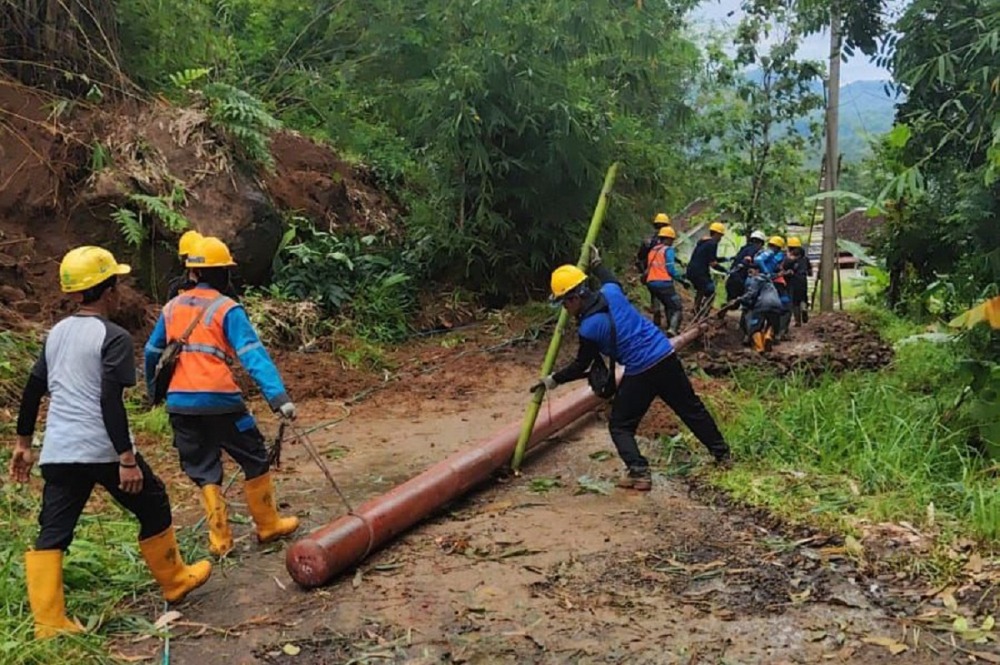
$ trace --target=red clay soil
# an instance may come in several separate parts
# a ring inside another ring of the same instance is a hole
[[[271,150],[276,162],[275,172],[265,177],[265,186],[275,203],[281,208],[307,217],[329,232],[349,230],[355,233],[399,235],[395,221],[399,214],[396,203],[386,194],[378,189],[374,175],[363,167],[355,167],[339,159],[330,149],[294,132],[280,132],[271,139]]]
[[[104,245],[137,268],[133,284],[145,283],[138,262],[151,269],[158,283],[177,268],[171,252],[172,235],[159,227],[153,262],[146,247],[140,253],[125,245],[110,213],[127,203],[127,194],[165,195],[181,184],[188,200],[178,208],[200,231],[231,238],[260,271],[270,264],[269,248],[276,247],[282,229],[248,225],[260,223],[260,195],[256,184],[235,168],[222,139],[208,126],[204,111],[174,107],[157,100],[95,107],[81,102],[66,105],[58,98],[0,75],[0,324],[11,329],[35,322],[49,324],[72,308],[59,291],[56,272],[61,256],[72,247],[84,244]],[[375,184],[371,173],[342,162],[331,150],[294,133],[281,133],[272,138],[277,172],[266,177],[266,186],[276,206],[307,216],[328,229],[393,234],[398,208]],[[155,311],[150,298],[129,292],[121,322],[134,331],[143,331]],[[103,170],[93,173],[94,146],[100,144],[110,156]],[[247,239],[241,225],[253,230],[257,239]]]

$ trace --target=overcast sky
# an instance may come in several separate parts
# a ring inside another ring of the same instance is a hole
[[[691,13],[696,25],[721,27],[719,28],[735,27],[743,16],[740,10],[741,0],[703,0],[702,4]],[[858,53],[855,57],[843,64],[841,72],[842,84],[847,84],[855,81],[888,79],[892,77],[889,72],[878,67],[862,54]],[[829,56],[829,32],[813,35],[803,41],[799,51],[799,58],[827,61]],[[900,0],[899,4],[903,4],[906,0]]]

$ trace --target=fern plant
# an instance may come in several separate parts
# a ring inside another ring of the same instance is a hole
[[[176,186],[168,197],[130,193],[126,198],[138,209],[138,213],[128,208],[119,207],[111,215],[112,220],[117,224],[127,244],[133,247],[139,247],[148,234],[149,228],[148,218],[158,219],[166,229],[174,233],[180,233],[192,226],[187,218],[176,210],[175,206],[184,201],[184,193],[182,188]]]
[[[281,123],[269,114],[261,100],[243,90],[225,83],[211,83],[204,86],[202,91],[209,104],[208,110],[210,119],[214,127],[228,136],[235,144],[249,162],[262,166],[270,171],[274,167],[274,161],[269,146],[268,137],[271,132],[281,127]]]
[[[112,220],[117,224],[122,235],[128,245],[136,248],[140,246],[146,235],[146,230],[141,217],[141,213],[138,215],[130,209],[118,207],[111,215]]]

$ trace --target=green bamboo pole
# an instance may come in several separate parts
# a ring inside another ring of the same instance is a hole
[[[577,267],[586,271],[589,266],[589,246],[596,242],[608,204],[608,199],[617,173],[618,163],[613,163],[608,170],[580,254]],[[526,411],[512,461],[511,466],[516,473],[519,469],[545,394],[545,386],[540,386],[534,393]],[[568,320],[568,312],[563,308],[558,319],[549,347],[541,368],[541,377],[546,376],[551,372],[556,360],[561,343],[563,332]]]

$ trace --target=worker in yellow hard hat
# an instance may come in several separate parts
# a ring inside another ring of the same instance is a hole
[[[775,343],[787,338],[787,325],[790,321],[791,315],[791,301],[788,292],[786,277],[783,268],[786,257],[784,250],[785,246],[785,241],[783,237],[776,235],[768,239],[767,246],[754,260],[763,277],[772,281],[780,297],[783,309],[778,324],[774,329]]]
[[[796,237],[790,237],[787,242],[788,254],[783,263],[782,269],[786,276],[788,283],[788,293],[790,297],[791,313],[794,318],[796,328],[808,322],[808,279],[812,274],[812,268],[811,263],[800,239]]]
[[[225,293],[230,290],[230,271],[236,264],[228,248],[219,238],[205,237],[185,261],[195,286],[166,304],[144,349],[148,394],[163,395],[183,470],[201,490],[209,531],[209,549],[215,555],[224,556],[234,547],[221,485],[223,474],[221,453],[224,449],[241,467],[245,478],[244,488],[248,509],[255,523],[258,540],[264,543],[293,533],[299,525],[298,517],[278,515],[268,456],[254,417],[249,413],[230,366],[238,361],[255,381],[272,409],[284,418],[293,419],[297,413],[278,372],[241,305]],[[183,340],[182,348],[170,375],[157,370],[168,341]]]
[[[130,273],[130,266],[118,263],[110,251],[93,245],[73,249],[62,258],[59,269],[60,288],[78,303],[79,310],[51,328],[24,390],[17,422],[17,442],[10,463],[10,474],[16,482],[29,483],[33,457],[31,446],[41,401],[48,393],[49,403],[39,462],[44,485],[38,535],[33,549],[25,554],[25,573],[36,638],[80,632],[82,627],[65,614],[62,556],[73,540],[75,526],[96,484],[101,486],[139,521],[139,549],[168,602],[178,601],[208,580],[212,569],[208,560],[186,566],[181,559],[172,523],[171,506],[163,484],[137,450],[129,432],[128,415],[122,398],[124,389],[136,383],[133,342],[128,332],[110,320],[120,303],[119,278]]]
[[[178,242],[178,257],[182,265],[186,262],[187,258],[196,248],[203,239],[202,234],[194,230],[188,230],[182,234]],[[171,280],[168,286],[168,300],[172,299],[182,292],[195,286],[190,280],[187,270],[185,269],[181,275]]]
[[[710,307],[715,295],[715,283],[710,271],[726,273],[719,263],[724,260],[719,258],[718,253],[719,242],[726,233],[726,229],[723,223],[717,221],[709,224],[708,235],[699,240],[692,254],[686,270],[686,277],[693,285],[696,290],[695,306],[695,317],[699,316],[705,308]]]
[[[671,218],[665,212],[658,212],[651,221],[655,231],[641,242],[635,260],[635,267],[640,276],[642,282],[647,283],[644,276],[647,271],[650,251],[660,243],[660,232],[665,228],[671,228]],[[662,304],[650,288],[650,307],[655,325],[660,326],[662,322]]]
[[[591,248],[591,272],[603,283],[598,291],[589,289],[586,274],[576,266],[566,265],[556,268],[551,277],[552,300],[561,304],[578,322],[579,345],[576,358],[565,367],[544,377],[531,387],[532,391],[554,389],[557,385],[587,377],[596,393],[606,398],[614,395],[609,425],[610,437],[627,469],[618,487],[649,492],[652,484],[649,464],[638,448],[635,437],[638,426],[655,398],[659,397],[671,407],[720,464],[728,464],[730,457],[730,450],[712,417],[694,391],[670,340],[631,304],[614,275],[601,264],[596,248]],[[625,372],[619,386],[614,386],[615,363],[621,363]],[[609,356],[611,367],[606,367],[601,354]]]
[[[683,315],[683,305],[677,290],[677,283],[688,284],[676,266],[676,256],[673,244],[676,238],[676,233],[672,227],[663,226],[658,233],[659,243],[650,250],[648,257],[648,264],[643,276],[645,282],[653,300],[657,300],[663,305],[667,315],[667,335],[673,336],[679,333]]]

